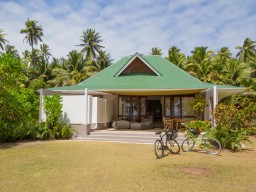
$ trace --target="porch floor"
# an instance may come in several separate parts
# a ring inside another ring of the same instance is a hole
[[[99,130],[95,130],[89,133],[91,134],[81,137],[77,137],[73,140],[91,141],[115,142],[124,143],[148,144],[154,144],[155,140],[159,138],[159,136],[155,135],[155,132],[160,130],[157,128],[145,130],[139,130],[123,129],[107,128],[109,129]],[[180,132],[179,131],[177,140],[179,144],[185,139],[184,132]]]

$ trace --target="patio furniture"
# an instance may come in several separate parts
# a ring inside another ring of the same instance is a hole
[[[147,119],[143,119],[140,123],[135,122],[131,122],[130,124],[130,128],[136,130],[143,130],[150,129],[154,128],[154,125],[152,120]]]
[[[129,129],[130,127],[130,122],[125,120],[115,120],[117,121],[113,121],[112,126],[113,128],[122,129]]]

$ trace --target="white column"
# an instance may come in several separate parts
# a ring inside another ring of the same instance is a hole
[[[213,110],[212,108],[213,112],[218,104],[218,91],[217,86],[213,86]],[[214,125],[215,127],[216,125],[215,119],[213,123]]]
[[[92,96],[90,95],[88,95],[87,104],[88,108],[87,106],[87,124],[91,125],[92,123]]]
[[[85,112],[85,115],[83,124],[86,125],[88,124],[87,120],[88,122],[88,91],[86,87],[85,89],[84,99],[85,105],[85,110],[84,108]]]

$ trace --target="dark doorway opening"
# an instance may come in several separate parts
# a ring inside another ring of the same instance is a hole
[[[147,103],[147,109],[148,115],[151,115],[153,120],[155,121],[160,120],[162,120],[162,106],[160,100],[148,100]]]

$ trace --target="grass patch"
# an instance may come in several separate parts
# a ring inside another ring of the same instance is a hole
[[[256,166],[256,141],[253,137],[254,144],[250,145],[251,149],[246,151],[235,153],[226,150],[222,151],[220,156],[210,155],[197,152],[181,153],[177,155],[170,155],[161,159],[156,159],[153,150],[153,145],[124,144],[118,143],[90,142],[80,141],[54,141],[8,144],[0,145],[0,188],[2,192],[9,191],[113,191],[191,191],[189,192],[198,191],[256,191],[256,184],[255,182],[256,174],[255,170]]]

